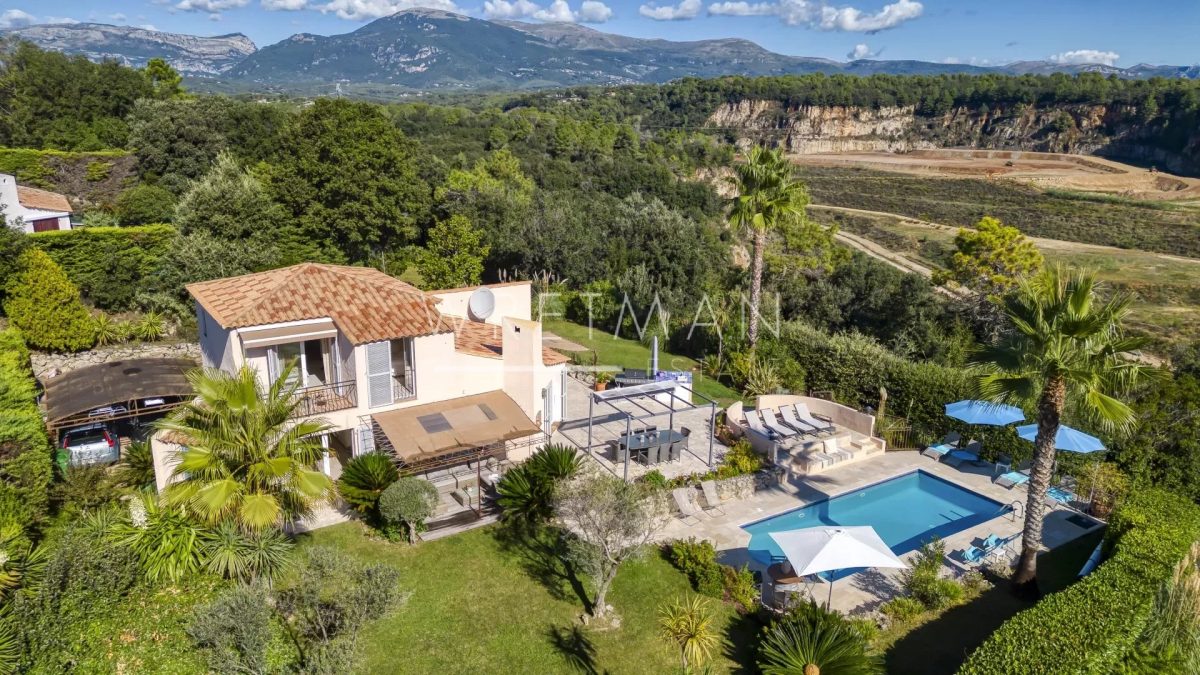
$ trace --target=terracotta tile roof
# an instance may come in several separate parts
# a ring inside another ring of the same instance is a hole
[[[455,329],[455,349],[460,352],[488,358],[502,358],[502,338],[499,325],[461,319]],[[552,349],[543,347],[543,364],[547,366],[557,365],[569,362],[568,357]]]
[[[17,197],[20,205],[26,208],[69,213],[73,211],[72,206],[64,195],[44,190],[21,186],[17,186]]]
[[[225,329],[329,317],[353,344],[450,332],[451,328],[436,309],[437,299],[408,284],[374,269],[309,263],[258,273],[191,284],[186,287],[195,300]]]

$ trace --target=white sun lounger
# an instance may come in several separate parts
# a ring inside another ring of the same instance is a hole
[[[761,415],[764,425],[778,436],[782,438],[786,438],[796,436],[799,432],[788,427],[780,423],[773,411],[768,410],[764,411],[756,411]]]
[[[725,514],[720,504],[720,501],[715,482],[713,480],[701,481],[701,486],[707,507],[706,511],[715,512],[719,514]]]
[[[817,419],[809,410],[806,404],[802,403],[795,403],[795,410],[800,421],[809,425],[819,432],[831,432],[836,430],[836,426],[829,422]]]
[[[811,425],[805,423],[798,419],[794,406],[781,406],[779,411],[784,423],[800,433],[809,434],[815,433],[816,429]]]
[[[768,439],[773,441],[778,439],[779,435],[763,425],[763,421],[756,410],[745,410],[745,420],[748,427],[753,431]]]
[[[672,492],[674,500],[681,513],[681,519],[687,522],[689,518],[699,522],[701,512],[692,499],[692,489],[688,488],[675,488]]]

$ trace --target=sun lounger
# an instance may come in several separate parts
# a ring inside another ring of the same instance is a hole
[[[1047,503],[1052,506],[1056,504],[1069,505],[1075,500],[1075,495],[1062,487],[1055,486],[1048,489],[1046,494],[1047,498]]]
[[[816,428],[809,424],[805,423],[799,419],[793,406],[780,406],[779,411],[784,423],[798,432],[806,434],[812,434],[816,433]]]
[[[778,440],[779,436],[769,429],[765,427],[761,418],[756,410],[745,410],[745,420],[749,429],[770,440]]]
[[[982,446],[978,441],[973,441],[967,445],[964,449],[950,451],[943,460],[946,464],[956,467],[964,463],[980,464],[983,463],[979,456]]]
[[[1002,539],[993,533],[984,538],[978,546],[973,545],[969,546],[959,554],[960,559],[964,562],[971,564],[982,562],[985,559],[1003,550],[1006,546],[1013,538]]]
[[[701,481],[701,486],[707,507],[705,511],[724,514],[717,491],[716,483],[713,480]]]
[[[768,410],[756,411],[761,415],[764,425],[780,438],[786,438],[796,436],[799,432],[792,429],[784,425],[779,422],[774,411]]]
[[[1024,484],[1028,482],[1030,477],[1026,471],[1011,471],[997,477],[994,482],[1005,487],[1010,489],[1015,486]]]
[[[672,492],[674,500],[681,513],[681,519],[687,522],[689,518],[699,522],[701,512],[692,499],[692,490],[689,488],[675,488]]]
[[[802,403],[796,403],[794,407],[798,418],[802,422],[811,426],[819,433],[836,431],[836,426],[827,420],[823,420],[818,418],[810,412],[806,404]]]
[[[946,457],[951,452],[956,449],[953,445],[943,444],[929,446],[923,450],[921,454],[939,461]]]

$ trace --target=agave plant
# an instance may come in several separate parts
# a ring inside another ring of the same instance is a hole
[[[699,668],[707,662],[721,641],[719,631],[715,624],[707,603],[703,598],[694,595],[665,606],[660,609],[659,627],[661,635],[670,642],[679,648],[682,668],[684,673],[690,672],[693,667]]]
[[[337,485],[337,489],[342,498],[354,509],[362,515],[375,515],[379,498],[385,488],[399,479],[399,473],[393,461],[387,455],[377,452],[371,452],[354,457],[344,468]]]
[[[557,483],[573,476],[581,469],[582,458],[574,448],[558,444],[548,444],[533,454],[524,464],[507,472],[497,486],[498,500],[505,518],[532,523],[547,520],[552,513],[554,489]]]
[[[790,614],[774,623],[766,632],[760,647],[760,669],[764,675],[872,675],[884,673],[882,660],[869,652],[863,635],[841,616],[810,603],[795,610]]]
[[[139,339],[145,341],[152,341],[161,339],[167,335],[167,323],[165,318],[157,312],[151,311],[144,314],[141,318],[133,327],[134,335]]]
[[[103,346],[113,344],[124,341],[128,335],[124,323],[113,319],[111,316],[105,313],[100,313],[93,319],[93,325],[97,346]]]

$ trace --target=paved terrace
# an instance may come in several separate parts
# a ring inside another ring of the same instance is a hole
[[[818,476],[799,478],[774,489],[758,492],[752,499],[722,504],[724,515],[703,516],[701,522],[688,525],[676,518],[659,536],[663,540],[690,537],[701,537],[714,541],[722,562],[739,566],[745,563],[766,575],[766,568],[748,556],[746,549],[750,536],[741,526],[920,469],[1005,504],[1020,500],[1022,514],[1027,493],[1024,485],[1008,489],[991,482],[993,465],[977,467],[965,465],[955,468],[922,456],[916,451],[889,452],[866,461],[832,469]],[[866,570],[836,581],[833,592],[833,608],[850,613],[872,612],[883,602],[900,593],[900,570]],[[1002,538],[1021,532],[1023,520],[1010,512],[945,538],[947,554],[953,554],[993,533]],[[1044,548],[1055,548],[1101,525],[1090,519],[1091,527],[1086,528],[1069,521],[1078,512],[1060,506],[1048,510],[1043,531]],[[947,572],[959,573],[967,569],[955,560],[946,559]],[[819,602],[824,602],[828,588],[823,582],[812,589]],[[914,557],[916,551],[900,556],[907,561]],[[1011,546],[1013,556],[1019,550],[1019,541]]]
[[[691,430],[689,441],[689,452],[682,452],[680,460],[647,466],[635,461],[629,463],[628,475],[631,480],[655,468],[668,478],[695,473],[704,473],[709,470],[708,463],[710,421],[713,413],[706,401],[697,401],[698,407],[674,412],[673,429],[679,430],[685,427]],[[584,383],[568,377],[566,417],[550,441],[584,449],[588,444],[588,404],[591,391]],[[598,404],[593,408],[592,433],[592,445],[615,441],[625,435],[626,417],[617,412],[612,406],[631,415],[644,415],[645,411],[624,400],[615,400],[611,404]],[[611,450],[603,447],[595,447],[592,456],[601,466],[619,476],[624,476],[624,462],[614,462]],[[631,421],[633,429],[649,426],[664,430],[670,426],[666,408],[660,406],[664,413],[651,419]],[[713,467],[720,463],[728,447],[713,439]]]

